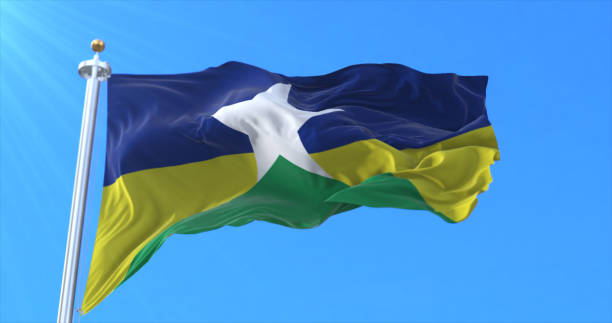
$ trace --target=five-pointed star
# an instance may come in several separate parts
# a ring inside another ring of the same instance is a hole
[[[255,154],[257,166],[257,180],[261,179],[278,157],[282,156],[294,164],[306,170],[323,176],[330,177],[308,154],[299,136],[298,131],[303,124],[311,117],[344,110],[338,109],[328,109],[317,112],[313,112],[300,110],[288,103],[288,96],[292,85],[288,84],[277,83],[264,92],[257,94],[253,99],[240,102],[221,108],[212,116],[229,127],[248,135]]]

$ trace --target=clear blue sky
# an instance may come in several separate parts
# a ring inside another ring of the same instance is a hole
[[[400,63],[424,71],[489,76],[487,107],[501,148],[501,161],[492,166],[494,181],[469,219],[459,224],[448,224],[433,214],[404,210],[363,208],[333,217],[321,226],[310,230],[297,230],[262,222],[190,236],[174,235],[139,272],[80,321],[305,321],[539,322],[612,321],[612,2],[414,2],[410,3],[240,2],[0,2],[0,23],[1,190],[0,213],[0,321],[52,321],[56,318],[85,84],[77,73],[77,63],[92,56],[88,42],[97,37],[106,40],[107,48],[102,56],[116,73],[155,74],[193,72],[234,59],[291,76],[324,74],[355,63]],[[106,86],[102,88],[81,273],[85,274],[91,254],[102,185],[105,130]],[[78,289],[79,303],[84,290],[83,274]]]

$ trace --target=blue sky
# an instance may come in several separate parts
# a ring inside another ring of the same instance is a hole
[[[501,160],[492,167],[494,181],[468,220],[452,225],[427,212],[363,208],[332,217],[318,228],[302,231],[262,222],[195,235],[174,235],[139,272],[80,320],[84,322],[115,321],[300,321],[519,322],[612,322],[612,2],[292,2],[28,2],[0,1],[0,321],[52,321],[56,318],[85,84],[76,72],[78,63],[93,56],[88,44],[94,37],[106,40],[107,48],[102,56],[116,73],[155,74],[193,72],[234,59],[290,76],[324,74],[355,63],[400,63],[429,73],[444,72],[489,76],[487,107],[501,148]],[[85,274],[91,254],[102,187],[107,87],[102,87],[84,239],[81,275]],[[77,293],[82,298],[85,282],[81,276]]]

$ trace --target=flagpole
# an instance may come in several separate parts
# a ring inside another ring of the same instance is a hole
[[[91,42],[91,46],[95,53],[93,59],[84,61],[79,64],[79,74],[87,80],[83,114],[75,177],[67,242],[57,322],[61,323],[72,322],[80,252],[83,223],[86,202],[94,134],[100,82],[110,78],[111,70],[109,64],[99,60],[99,53],[104,50],[104,42],[97,39]]]

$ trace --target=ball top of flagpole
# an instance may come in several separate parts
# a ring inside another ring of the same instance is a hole
[[[103,51],[105,47],[105,43],[101,40],[99,39],[95,39],[91,42],[91,46],[92,50],[98,53],[102,52]]]

